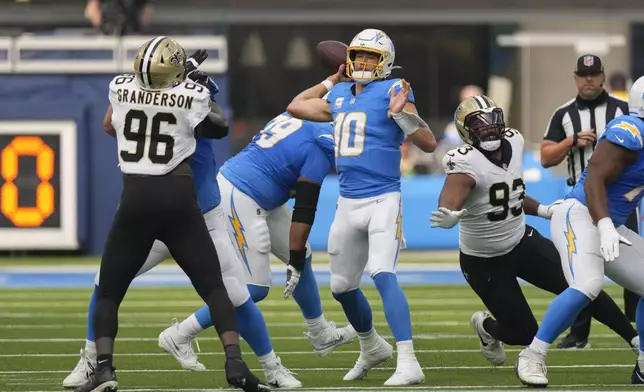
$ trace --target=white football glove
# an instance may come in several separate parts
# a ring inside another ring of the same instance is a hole
[[[439,207],[437,211],[432,211],[432,216],[428,219],[432,222],[431,225],[432,228],[439,227],[447,229],[454,227],[467,212],[467,210],[463,209],[459,211],[452,211],[447,208],[443,207]]]
[[[284,292],[284,298],[286,299],[292,294],[300,280],[300,272],[291,265],[287,265],[287,279]]]
[[[564,199],[559,199],[549,205],[545,205],[541,204],[538,207],[537,214],[538,216],[546,219],[549,220],[551,219],[554,211],[554,207],[564,202]]]
[[[597,223],[600,239],[600,250],[602,255],[606,262],[612,262],[619,257],[619,248],[620,242],[628,246],[632,245],[631,242],[619,234],[615,228],[613,222],[609,217],[601,218]]]

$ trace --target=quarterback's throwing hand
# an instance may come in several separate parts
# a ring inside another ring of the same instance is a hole
[[[289,264],[287,268],[286,284],[284,292],[284,298],[286,299],[292,294],[300,280],[300,272],[291,265]]]
[[[459,211],[452,211],[445,207],[441,207],[436,211],[432,211],[432,216],[428,219],[432,222],[431,225],[432,228],[439,227],[447,229],[454,227],[467,212],[467,210],[463,209]]]

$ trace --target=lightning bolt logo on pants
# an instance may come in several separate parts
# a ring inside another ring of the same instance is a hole
[[[574,273],[572,265],[572,260],[573,254],[577,254],[576,241],[576,237],[570,222],[570,209],[573,207],[570,207],[567,212],[566,217],[566,229],[564,233],[566,237],[567,243],[568,258],[569,268],[574,279]]]
[[[234,203],[234,189],[231,195],[230,201],[232,216],[229,215],[229,219],[231,224],[238,249],[243,260],[249,272],[252,277],[252,274],[247,257],[246,253],[246,249],[248,249],[248,244],[245,238],[243,225],[241,223],[237,212]]]

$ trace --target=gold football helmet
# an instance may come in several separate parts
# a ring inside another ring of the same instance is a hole
[[[504,115],[502,109],[496,106],[495,102],[485,95],[476,95],[466,99],[459,104],[454,116],[455,125],[459,135],[464,142],[487,151],[494,151],[500,147],[505,129]]]
[[[185,52],[182,46],[172,39],[165,36],[159,36],[147,42],[141,46],[134,60],[134,69],[138,83],[144,88],[154,90],[170,88],[182,82],[185,78],[185,63],[186,57]]]

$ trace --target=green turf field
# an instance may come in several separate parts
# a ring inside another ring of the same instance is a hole
[[[0,391],[61,391],[61,381],[76,364],[79,350],[84,344],[86,314],[89,289],[27,290],[0,290]],[[157,347],[157,335],[168,325],[173,317],[183,318],[201,305],[193,290],[180,288],[147,289],[135,288],[129,292],[121,307],[119,337],[117,341],[115,362],[121,390],[201,391],[225,387],[221,349],[213,330],[203,334],[200,340],[201,360],[210,371],[203,373],[195,373],[182,370],[172,357]],[[479,353],[477,339],[468,323],[471,313],[483,308],[477,297],[465,286],[406,287],[414,323],[415,347],[426,376],[426,384],[408,389],[504,389],[521,388],[512,370],[519,347],[507,347],[506,367],[492,368]],[[300,313],[293,300],[282,300],[280,288],[275,288],[261,305],[275,348],[284,365],[295,372],[306,388],[343,391],[356,390],[385,390],[381,384],[393,373],[395,362],[390,360],[361,382],[343,382],[342,377],[358,357],[358,342],[347,344],[327,357],[320,357],[313,353],[309,342],[302,334],[305,330]],[[636,358],[624,341],[602,325],[594,321],[591,338],[592,349],[573,351],[553,350],[548,358],[551,389],[583,389],[587,390],[628,389],[631,371]],[[364,290],[371,303],[377,330],[392,341],[377,293],[372,287]],[[525,290],[536,315],[540,320],[552,296],[528,286]],[[324,289],[323,302],[327,318],[344,325],[344,315],[335,300]],[[258,364],[244,342],[245,358],[251,367],[258,371]],[[621,289],[611,285],[608,289],[621,306]]]

